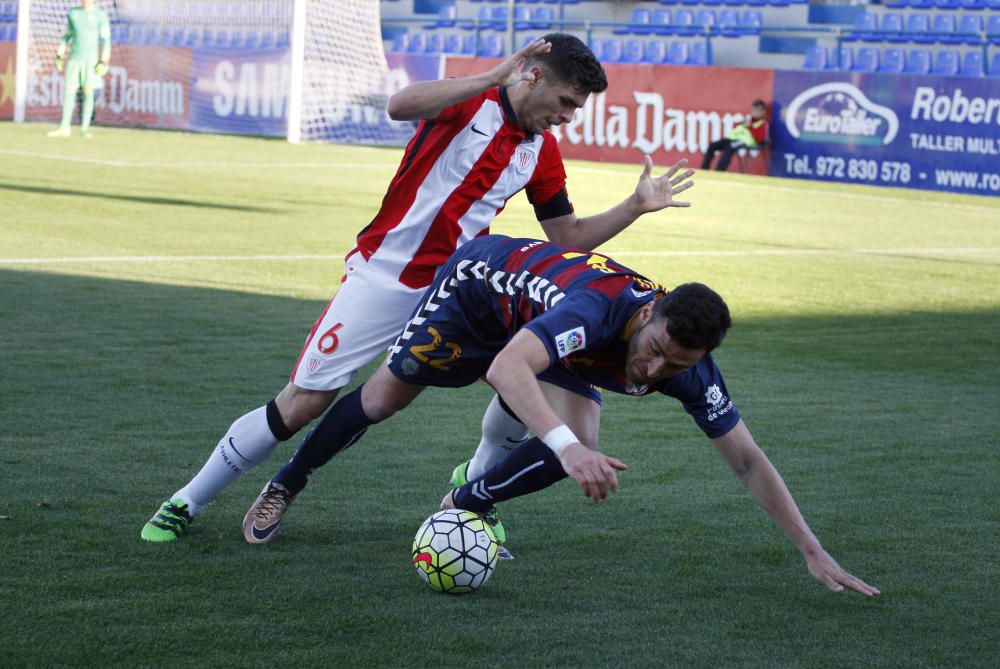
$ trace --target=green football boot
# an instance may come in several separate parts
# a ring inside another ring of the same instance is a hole
[[[514,557],[510,551],[505,547],[506,539],[506,533],[503,525],[499,518],[498,510],[495,506],[491,506],[487,511],[482,514],[484,519],[490,526],[498,543],[498,558],[511,561]],[[467,461],[457,466],[453,471],[450,481],[451,488],[457,488],[463,486],[468,482],[467,471],[470,462]]]
[[[175,541],[178,537],[186,532],[192,520],[187,504],[176,499],[165,502],[158,511],[146,524],[142,529],[141,536],[143,540],[154,542],[166,542]]]

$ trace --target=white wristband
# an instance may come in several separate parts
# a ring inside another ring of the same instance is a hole
[[[570,429],[570,428],[563,424],[551,430],[542,437],[542,441],[558,456],[569,446],[575,443],[579,443],[578,439]]]

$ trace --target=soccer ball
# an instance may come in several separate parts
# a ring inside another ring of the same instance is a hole
[[[498,557],[498,545],[491,528],[481,517],[470,511],[450,509],[440,511],[429,517],[417,531],[412,548],[412,562],[421,578],[433,588],[441,592],[456,594],[476,591],[489,579],[495,568]]]

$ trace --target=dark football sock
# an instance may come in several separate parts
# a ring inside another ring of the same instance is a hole
[[[520,446],[480,477],[469,482],[454,491],[453,498],[457,508],[478,512],[483,512],[496,503],[538,491],[551,485],[567,476],[555,454],[539,438],[533,438]]]
[[[309,476],[317,469],[325,464],[337,454],[355,443],[372,423],[363,410],[361,400],[362,385],[338,401],[308,434],[290,461],[284,465],[272,481],[286,487],[293,495],[298,493],[307,485]]]

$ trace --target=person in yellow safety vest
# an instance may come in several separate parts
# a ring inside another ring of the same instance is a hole
[[[742,124],[735,127],[725,137],[710,144],[704,155],[701,169],[709,169],[713,158],[717,152],[722,152],[715,169],[719,171],[726,171],[735,152],[742,148],[754,148],[765,144],[768,140],[769,135],[768,110],[765,101],[757,99],[752,103],[750,119]]]

